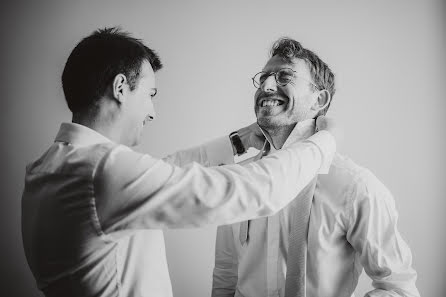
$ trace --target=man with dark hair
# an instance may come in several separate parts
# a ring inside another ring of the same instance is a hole
[[[73,114],[83,113],[87,109],[95,106],[94,101],[103,96],[110,84],[117,74],[121,73],[126,76],[130,90],[134,91],[141,69],[142,63],[147,60],[155,73],[162,68],[162,64],[157,54],[146,46],[139,40],[132,37],[126,32],[122,32],[117,28],[107,28],[93,32],[90,36],[85,38],[74,48],[67,61],[62,76],[62,84],[66,100],[69,107]]]
[[[354,296],[354,291],[363,268],[371,279],[374,290],[368,292],[367,296],[420,296],[415,285],[416,273],[412,266],[411,251],[397,230],[397,213],[392,195],[380,181],[368,170],[357,165],[347,158],[337,153],[327,175],[320,175],[285,208],[271,216],[219,227],[217,233],[212,297],[254,297],[267,296],[347,297]],[[253,77],[253,83],[257,90],[254,99],[255,112],[259,124],[267,139],[263,148],[257,156],[245,162],[255,161],[277,150],[284,149],[296,141],[303,141],[315,133],[315,118],[328,110],[335,91],[335,81],[333,72],[319,57],[296,41],[288,38],[283,38],[275,42],[271,51],[271,57],[262,70]]]
[[[165,254],[162,228],[196,227],[212,223],[217,224],[230,223],[272,214],[288,204],[321,169],[330,165],[335,149],[333,122],[323,117],[318,118],[318,126],[321,131],[307,141],[293,145],[271,157],[246,166],[233,165],[205,168],[197,163],[209,166],[231,163],[234,153],[242,153],[245,147],[260,147],[263,142],[260,130],[254,124],[196,148],[177,153],[162,160],[133,151],[130,147],[140,142],[142,127],[155,117],[152,99],[157,93],[154,73],[162,67],[157,55],[140,41],[117,29],[112,28],[97,31],[82,40],[75,48],[68,59],[62,76],[63,88],[68,105],[73,114],[72,123],[62,123],[53,145],[38,159],[27,166],[22,203],[22,235],[27,260],[39,287],[48,296],[171,296],[172,292]],[[280,197],[272,199],[267,193]]]

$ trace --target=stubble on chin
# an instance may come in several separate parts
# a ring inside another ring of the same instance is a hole
[[[258,125],[270,135],[272,136],[276,134],[276,132],[282,128],[285,124],[283,123],[282,122],[280,118],[276,117],[258,117],[257,121]]]
[[[274,127],[274,123],[271,119],[264,117],[257,117],[257,122],[260,127],[264,129],[269,129]]]
[[[273,137],[279,135],[285,131],[294,128],[294,127],[298,121],[296,117],[292,117],[282,114],[278,116],[263,116],[256,114],[257,118],[257,122],[260,127]]]
[[[264,128],[265,129],[276,129],[282,127],[282,126],[287,125],[287,117],[283,114],[281,114],[273,116],[266,114],[262,114],[262,112],[258,111],[256,113],[257,121],[260,127]]]

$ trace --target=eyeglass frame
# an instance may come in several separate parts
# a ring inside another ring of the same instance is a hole
[[[264,82],[260,82],[259,80],[259,85],[257,88],[255,78],[258,74],[263,73],[264,73],[269,75],[265,78],[265,80],[272,75],[274,75],[274,78],[277,85],[283,87],[290,83],[292,81],[291,80],[288,82],[284,84],[279,83],[277,79],[277,73],[281,71],[282,70],[290,70],[293,72],[294,78],[299,78],[307,82],[316,88],[316,90],[319,90],[319,88],[316,84],[305,78],[297,75],[297,71],[287,67],[283,68],[281,68],[278,70],[274,72],[269,72],[261,71],[257,73],[251,78],[253,82],[254,87],[258,89],[259,89]]]

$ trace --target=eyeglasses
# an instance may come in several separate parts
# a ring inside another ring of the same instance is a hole
[[[266,80],[269,76],[274,75],[275,79],[277,85],[281,86],[285,86],[289,83],[296,79],[300,79],[306,81],[317,89],[319,88],[312,82],[305,78],[301,77],[297,75],[297,72],[290,68],[282,68],[275,72],[271,72],[267,73],[262,71],[258,73],[253,77],[252,78],[253,84],[255,88],[260,88],[260,87]]]

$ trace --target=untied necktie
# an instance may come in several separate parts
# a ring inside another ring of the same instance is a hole
[[[249,230],[250,220],[242,222],[241,221],[240,226],[239,239],[242,246],[248,241],[249,237]],[[243,161],[238,163],[242,165],[250,163],[259,160],[269,152],[271,148],[270,144],[266,141],[263,148],[262,149],[257,155],[252,158]]]
[[[288,254],[287,261],[287,269],[285,287],[285,297],[306,297],[306,270],[307,258],[308,236],[308,232],[312,202],[317,180],[316,176],[299,194],[296,199],[298,198],[295,211],[291,213],[291,228],[289,236]]]

